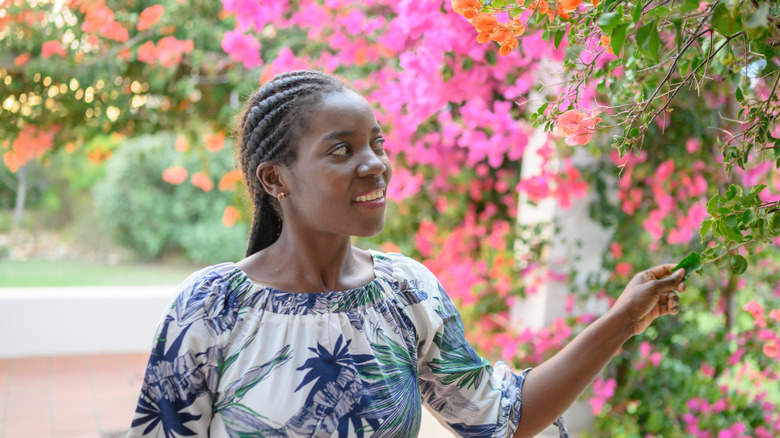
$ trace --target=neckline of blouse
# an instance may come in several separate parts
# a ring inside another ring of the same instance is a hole
[[[252,289],[259,291],[265,291],[274,294],[282,294],[306,296],[310,296],[314,298],[334,297],[348,294],[372,288],[379,285],[377,282],[382,278],[388,281],[392,279],[393,268],[390,259],[384,254],[369,248],[367,251],[372,256],[374,278],[364,285],[354,288],[336,291],[310,292],[294,292],[278,289],[253,280],[249,275],[234,263],[232,263],[234,270],[244,277],[246,282],[250,284]]]

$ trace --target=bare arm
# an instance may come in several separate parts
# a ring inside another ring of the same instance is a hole
[[[685,270],[679,270],[672,275],[670,270],[674,265],[666,264],[638,273],[629,283],[611,310],[591,324],[570,343],[554,356],[528,373],[524,384],[522,398],[522,416],[513,438],[532,437],[554,422],[578,398],[613,357],[627,339],[644,331],[654,319],[666,314],[678,313],[679,299],[675,290],[684,291],[685,286],[682,282]]]

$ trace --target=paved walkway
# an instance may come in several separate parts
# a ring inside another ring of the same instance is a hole
[[[113,355],[58,356],[0,359],[0,438],[36,438],[40,437],[65,438],[112,438],[122,436],[130,425],[149,354],[111,354]]]

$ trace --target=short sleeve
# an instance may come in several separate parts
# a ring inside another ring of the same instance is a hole
[[[512,437],[519,423],[522,411],[521,405],[523,384],[529,369],[519,373],[514,372],[506,363],[500,361],[492,365],[478,354],[466,340],[464,328],[459,312],[433,274],[420,265],[421,272],[417,272],[418,279],[401,283],[425,289],[417,295],[426,297],[410,310],[418,333],[418,362],[419,384],[423,402],[440,422],[457,435],[463,437]],[[563,422],[561,418],[556,423],[562,438],[567,436]]]
[[[127,437],[156,436],[207,436],[212,414],[212,401],[217,387],[220,350],[217,340],[226,317],[219,293],[215,289],[220,276],[199,273],[191,276],[179,286],[179,293],[165,315],[157,331],[146,370],[138,403]]]

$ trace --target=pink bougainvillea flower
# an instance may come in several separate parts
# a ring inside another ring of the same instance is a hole
[[[191,180],[192,185],[200,189],[205,192],[210,192],[213,188],[214,185],[212,181],[204,172],[198,172],[192,175]]]
[[[51,40],[43,43],[41,50],[41,56],[45,59],[55,55],[66,57],[67,53],[65,49],[62,45],[60,41],[55,40]]]
[[[762,326],[762,327],[766,325],[764,308],[758,303],[754,300],[751,300],[743,306],[743,310],[748,311],[754,319],[756,324]]]
[[[229,228],[234,226],[238,219],[240,219],[240,214],[239,210],[232,206],[227,206],[223,213],[222,222],[224,226]]]
[[[764,344],[763,348],[763,352],[767,357],[773,358],[780,359],[780,347],[775,339]]]
[[[188,171],[184,168],[180,166],[173,166],[164,170],[162,174],[162,179],[167,182],[171,184],[176,185],[183,183],[187,179],[188,175]]]
[[[251,35],[246,34],[238,30],[226,32],[221,44],[222,47],[235,61],[242,62],[247,69],[261,65],[262,61],[260,57],[261,47],[261,43]]]
[[[774,310],[770,310],[769,315],[768,313],[769,318],[771,318],[778,322],[780,322],[780,309],[772,309]]]
[[[144,31],[152,26],[160,19],[164,12],[164,7],[158,4],[148,7],[142,11],[139,17],[138,22],[136,27],[138,31]]]
[[[594,396],[589,401],[593,415],[600,415],[606,402],[613,397],[617,384],[615,379],[611,378],[606,381],[599,377],[593,383],[593,390]]]

